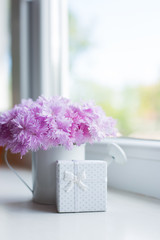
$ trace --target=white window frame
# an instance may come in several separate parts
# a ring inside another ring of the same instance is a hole
[[[107,139],[101,143],[96,143],[92,145],[87,144],[86,149],[86,159],[105,159],[107,154],[107,145],[112,142],[116,143],[123,149],[127,156],[128,161],[123,166],[113,162],[108,169],[108,182],[110,187],[141,194],[154,197],[160,199],[160,142],[158,141],[134,139],[130,138],[111,138]]]
[[[68,45],[67,10],[68,12],[67,1],[63,0],[14,0],[12,3],[12,45],[13,67],[13,103],[19,103],[21,98],[26,98],[31,97],[34,99],[43,94],[48,96],[55,95],[60,95],[68,97]],[[116,188],[160,198],[160,142],[158,141],[145,140],[126,138],[110,138],[112,139],[107,139],[101,143],[96,143],[92,145],[87,144],[86,149],[86,159],[104,159],[107,153],[107,145],[112,142],[119,144],[125,152],[128,158],[128,162],[123,166],[113,163],[108,170],[108,180],[109,186]],[[53,26],[50,25],[52,21]]]
[[[19,103],[22,98],[30,98],[36,99],[38,96],[43,94],[47,96],[60,95],[68,97],[68,43],[67,39],[68,34],[67,21],[68,20],[67,13],[67,1],[61,0],[15,0],[11,2],[11,12],[12,18],[11,22],[12,34],[12,61],[13,97],[13,105]]]

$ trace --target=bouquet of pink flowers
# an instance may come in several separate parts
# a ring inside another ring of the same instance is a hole
[[[30,150],[35,152],[39,149],[47,150],[47,149],[61,145],[71,150],[74,144],[79,145],[78,146],[87,142],[92,143],[100,140],[108,136],[116,136],[116,129],[115,127],[116,121],[110,117],[107,117],[103,111],[99,106],[96,106],[92,103],[88,103],[80,105],[74,104],[68,99],[61,97],[55,97],[48,99],[44,97],[40,97],[35,101],[30,99],[26,100],[22,100],[21,104],[17,105],[12,109],[0,115],[0,146],[4,146],[6,150],[10,149],[12,153],[20,153],[22,156]]]

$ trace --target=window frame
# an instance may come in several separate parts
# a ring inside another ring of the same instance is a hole
[[[109,166],[108,171],[108,185],[114,188],[145,195],[153,197],[160,199],[160,173],[159,175],[160,169],[160,142],[156,140],[148,140],[125,138],[111,138],[107,139],[100,143],[96,143],[92,145],[87,144],[86,149],[86,159],[100,159],[102,160],[106,158],[107,154],[107,146],[111,143],[115,143],[119,145],[123,149],[126,154],[128,161],[124,165],[120,165],[114,162]]]
[[[19,103],[22,98],[31,98],[35,99],[40,95],[52,96],[55,95],[60,95],[68,97],[68,44],[67,38],[68,34],[67,13],[67,1],[59,0],[16,0],[11,2],[11,30],[12,36],[11,40],[12,50],[12,76],[13,82],[12,86],[13,100],[13,105]],[[54,44],[51,43],[54,36]]]

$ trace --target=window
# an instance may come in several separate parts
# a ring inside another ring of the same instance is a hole
[[[80,1],[68,0],[69,6],[65,0],[46,0],[22,1],[12,1],[13,20],[12,29],[14,34],[12,35],[13,57],[12,69],[14,69],[13,79],[14,87],[17,91],[13,91],[14,95],[19,95],[18,102],[25,97],[37,98],[40,94],[68,96],[68,85],[70,90],[69,96],[74,100],[84,100],[93,99],[104,108],[107,114],[117,118],[121,136],[138,137],[139,139],[123,138],[106,140],[103,144],[87,145],[86,152],[87,159],[104,159],[107,152],[107,144],[111,141],[116,142],[123,148],[127,155],[129,161],[122,167],[113,163],[109,168],[108,175],[109,185],[115,187],[160,198],[159,190],[160,174],[160,145],[159,141],[139,140],[141,138],[156,139],[160,137],[159,110],[159,67],[160,49],[159,45],[160,35],[159,25],[160,21],[160,5],[158,1],[146,2],[144,0],[128,1],[123,0],[119,1],[114,0],[109,2],[104,0]],[[68,53],[67,49],[68,43],[67,39],[68,35],[70,44],[69,55],[69,82],[68,79],[67,66]],[[67,32],[67,24],[69,20],[69,32]]]
[[[119,1],[115,0],[111,1],[99,0],[89,1],[83,0],[79,1],[69,0],[69,23],[70,63],[71,97],[75,100],[82,100],[94,99],[106,112],[106,114],[115,117],[118,121],[118,127],[120,131],[120,136],[147,139],[160,139],[160,43],[160,2],[157,0],[150,1],[140,0],[131,1],[121,0]]]
[[[108,178],[109,186],[117,188],[160,198],[159,189],[160,175],[159,177],[160,165],[159,157],[160,155],[160,142],[155,140],[160,139],[160,43],[160,2],[157,0],[150,1],[138,0],[133,1],[121,0],[119,1],[115,0],[111,1],[99,0],[88,1],[84,0],[79,1],[69,0],[69,39],[70,95],[73,100],[85,100],[94,99],[97,104],[100,104],[107,114],[112,116],[118,120],[118,127],[121,138],[117,139],[108,139],[102,143],[96,144],[93,146],[87,145],[86,156],[87,159],[105,159],[107,152],[107,144],[111,142],[116,142],[123,148],[128,158],[128,162],[123,167],[114,163],[109,167],[108,174]]]
[[[0,8],[0,112],[9,109],[11,106],[12,100],[12,96],[11,67],[11,58],[10,39],[10,1],[8,0],[4,0],[6,1],[1,1]]]

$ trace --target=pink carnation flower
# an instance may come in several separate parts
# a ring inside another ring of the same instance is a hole
[[[12,109],[0,115],[0,146],[4,146],[6,150],[10,149],[12,153],[20,153],[22,157],[29,151],[36,151],[40,149],[48,150],[47,149],[61,145],[70,150],[75,144],[79,146],[87,142],[92,143],[96,141],[99,141],[109,136],[116,136],[117,131],[115,127],[116,121],[110,117],[107,117],[101,108],[91,103],[80,105],[73,104],[70,100],[62,97],[55,97],[48,99],[41,96],[35,102],[31,99],[26,100],[22,100],[21,104],[17,105]]]

